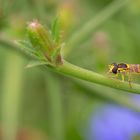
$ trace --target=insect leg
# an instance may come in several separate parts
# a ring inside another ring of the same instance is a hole
[[[115,74],[115,78],[118,79],[118,74]]]
[[[132,88],[131,81],[132,83],[132,79],[130,71],[128,74],[128,80],[130,88]]]
[[[125,77],[124,73],[121,74],[122,80],[124,83]]]

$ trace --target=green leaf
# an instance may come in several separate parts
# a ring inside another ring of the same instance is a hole
[[[55,48],[55,49],[51,55],[52,60],[56,60],[56,59],[60,53],[61,49],[61,47],[57,47],[59,48]]]
[[[30,42],[23,40],[25,41],[18,40],[20,41],[16,41],[16,42],[20,47],[20,49],[26,52],[27,52],[35,58],[37,59],[46,60],[46,58],[45,57],[39,49],[38,50],[34,47],[32,45]]]
[[[29,53],[34,53],[35,51],[31,44],[29,42],[24,40],[25,41],[19,40],[15,42],[17,43],[16,44],[20,46],[21,48],[21,49],[31,52]]]
[[[52,35],[55,42],[58,43],[60,42],[60,22],[58,17],[57,16],[52,25]]]
[[[35,58],[39,57],[38,56],[36,53],[36,52],[30,43],[24,40],[24,41],[19,40],[15,42],[20,48],[20,50],[23,50],[24,52],[29,54],[29,55],[34,57]]]
[[[39,66],[44,65],[48,65],[49,63],[45,61],[30,61],[26,66],[26,68],[30,68]]]

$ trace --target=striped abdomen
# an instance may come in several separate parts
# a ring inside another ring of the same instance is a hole
[[[129,64],[130,68],[130,72],[135,73],[140,73],[140,64]]]

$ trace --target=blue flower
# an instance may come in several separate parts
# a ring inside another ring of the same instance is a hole
[[[95,111],[90,120],[89,128],[88,133],[88,140],[132,140],[136,135],[140,135],[140,114],[139,114],[121,106],[112,104],[107,104],[99,110],[98,108],[98,111]],[[140,97],[139,95],[138,99],[134,97],[136,99],[136,103],[138,103],[137,101],[139,100],[139,106],[140,104]]]

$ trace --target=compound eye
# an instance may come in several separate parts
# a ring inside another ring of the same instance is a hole
[[[114,66],[114,68],[112,70],[113,73],[116,74],[117,74],[118,67],[116,66]]]

